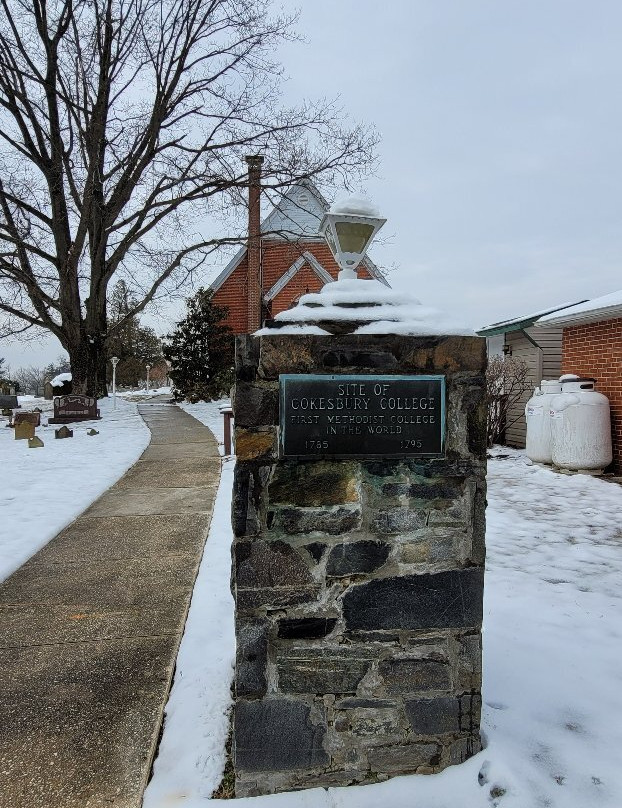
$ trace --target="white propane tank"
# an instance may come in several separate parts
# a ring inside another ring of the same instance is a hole
[[[540,386],[535,388],[534,394],[526,404],[525,413],[527,425],[526,452],[529,459],[536,463],[552,464],[552,454],[551,420],[549,412],[552,399],[562,391],[562,384],[556,380],[542,380]]]
[[[571,470],[602,471],[612,462],[612,450],[610,412],[609,402],[606,396],[594,390],[595,379],[570,376],[560,378],[562,385],[562,394],[553,397],[550,406],[552,445],[552,462],[558,467]]]

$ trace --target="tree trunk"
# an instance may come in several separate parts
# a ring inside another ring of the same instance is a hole
[[[76,345],[68,347],[72,376],[72,388],[74,393],[86,395],[99,399],[107,396],[106,379],[106,354],[104,345],[102,340],[85,337]]]

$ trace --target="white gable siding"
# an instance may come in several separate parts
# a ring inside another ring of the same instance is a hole
[[[506,441],[507,445],[520,448],[524,448],[526,444],[526,421],[524,413],[525,406],[532,394],[535,387],[539,385],[542,379],[558,379],[561,373],[561,360],[562,328],[535,328],[526,328],[526,332],[541,348],[534,346],[521,331],[512,332],[505,335],[505,344],[512,349],[512,357],[522,359],[527,363],[529,370],[530,387],[522,396],[518,403],[510,409],[508,420],[509,425],[506,431]]]
[[[290,188],[267,218],[262,222],[262,232],[269,237],[290,240],[295,240],[300,238],[317,236],[322,218],[328,208],[328,204],[317,190],[305,184],[297,184]]]

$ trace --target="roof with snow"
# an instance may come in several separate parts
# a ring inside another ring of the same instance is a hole
[[[318,231],[323,217],[329,208],[328,202],[310,180],[305,179],[291,186],[284,194],[279,202],[261,222],[261,233],[263,239],[278,241],[325,241]],[[242,247],[209,286],[216,292],[241,263],[246,254],[247,248]],[[365,266],[372,276],[386,286],[390,285],[373,261],[366,255],[360,264]],[[331,276],[314,258],[316,264],[310,263],[315,272],[319,266],[324,274]],[[298,268],[304,265],[304,260]]]
[[[478,335],[487,337],[510,332],[523,330],[534,325],[545,315],[573,307],[576,307],[577,303],[565,303],[535,313],[491,324],[477,330]]]
[[[585,301],[565,309],[561,312],[554,312],[540,318],[536,325],[542,327],[556,325],[568,325],[592,322],[622,317],[622,289],[600,297]]]
[[[66,382],[72,382],[72,375],[69,371],[65,373],[62,373],[54,377],[51,381],[51,385],[54,387],[61,387]]]

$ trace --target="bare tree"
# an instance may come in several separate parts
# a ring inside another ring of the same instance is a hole
[[[509,412],[531,385],[528,365],[522,360],[512,357],[493,356],[489,360],[486,373],[486,391],[488,413],[487,428],[487,443],[489,447],[499,441],[505,431],[522,416],[522,411],[511,419]]]
[[[279,94],[281,68],[272,58],[278,43],[291,36],[293,18],[270,15],[270,0],[0,0],[0,311],[4,316],[0,336],[44,328],[56,336],[70,356],[75,391],[105,395],[105,344],[110,338],[106,306],[107,290],[113,276],[126,280],[137,303],[127,317],[133,317],[149,304],[182,289],[217,247],[241,240],[241,235],[206,236],[206,225],[239,204],[245,182],[244,154],[266,153],[263,183],[276,192],[304,176],[331,181],[371,165],[376,135],[362,126],[343,127],[341,111],[330,102],[304,103],[294,110],[282,107]]]
[[[20,384],[20,390],[25,393],[31,393],[36,396],[42,395],[44,386],[46,379],[46,369],[33,366],[21,367],[14,373],[15,379]]]

